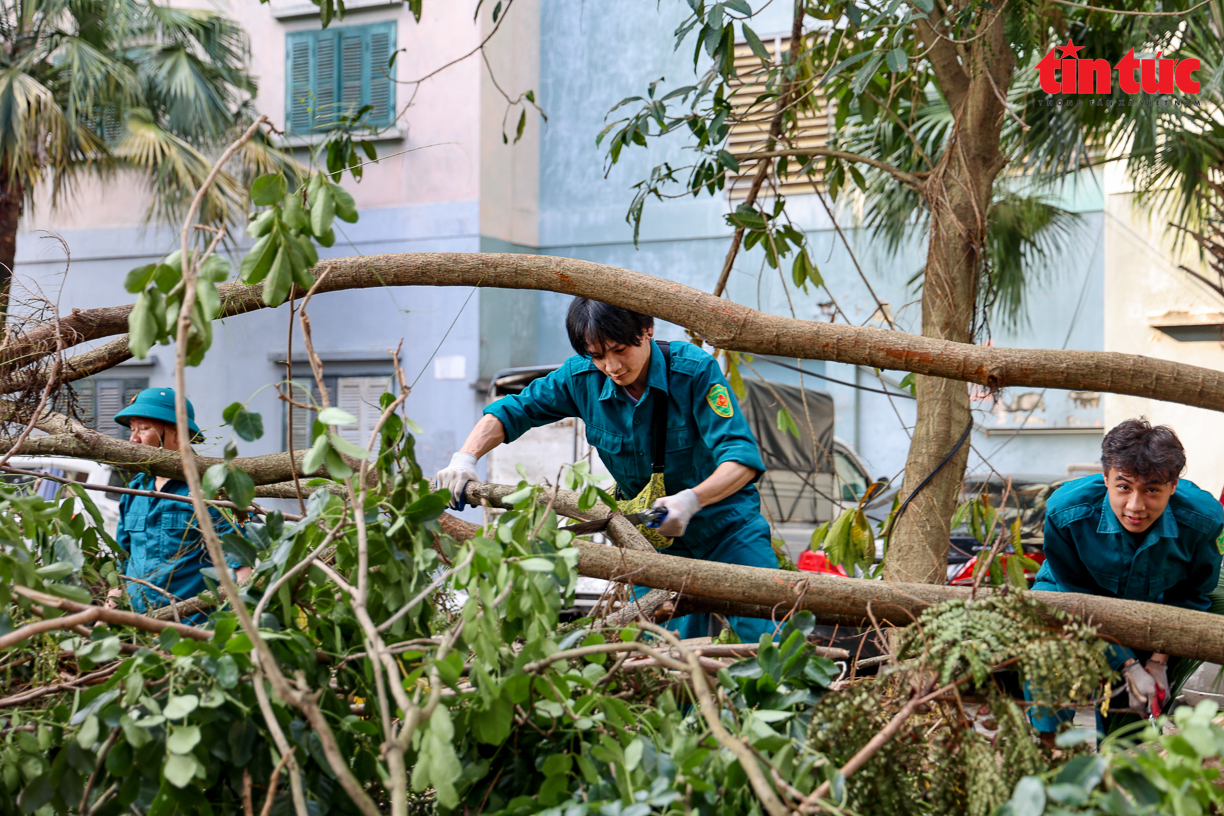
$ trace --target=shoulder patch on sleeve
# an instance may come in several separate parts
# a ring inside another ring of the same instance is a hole
[[[731,401],[726,387],[720,384],[717,384],[712,386],[706,396],[706,399],[712,410],[718,415],[725,418],[729,418],[733,415],[734,411],[733,403]]]
[[[1220,534],[1217,538],[1215,543],[1217,549],[1221,555],[1224,555],[1224,530],[1222,530]]]

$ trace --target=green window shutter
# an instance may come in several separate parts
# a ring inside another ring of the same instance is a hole
[[[315,104],[313,122],[313,131],[317,132],[331,129],[340,113],[337,106],[336,89],[336,73],[337,69],[336,48],[336,33],[331,31],[315,32],[315,49],[316,53],[314,86],[315,90]]]
[[[363,75],[368,61],[365,54],[365,46],[368,33],[361,29],[341,32],[342,52],[340,83],[341,102],[339,108],[340,115],[353,118],[362,105],[363,88],[365,84]]]
[[[299,135],[307,135],[312,131],[311,110],[314,104],[312,82],[312,31],[287,34],[287,48],[286,83],[287,93],[285,117],[286,129],[292,133]]]
[[[373,107],[366,119],[373,126],[385,127],[391,124],[394,113],[394,83],[390,80],[391,69],[388,65],[391,54],[395,49],[396,27],[394,22],[371,26],[370,39],[370,68],[367,97],[365,103]]]
[[[388,62],[395,46],[396,23],[386,22],[371,25],[334,27],[325,31],[292,32],[287,35],[286,85],[287,89],[286,120],[290,130],[300,136],[332,129],[340,116],[352,116],[365,105],[373,107],[361,123],[381,127],[389,126],[394,112],[394,86],[389,77]]]

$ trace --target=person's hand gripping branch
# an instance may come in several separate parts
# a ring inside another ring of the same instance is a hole
[[[1157,681],[1137,660],[1131,659],[1122,667],[1122,674],[1127,684],[1129,698],[1128,703],[1131,710],[1144,715],[1148,714],[1148,704],[1156,694],[1157,688]]]
[[[463,503],[461,499],[465,485],[470,481],[478,481],[478,476],[475,470],[477,458],[474,454],[459,451],[454,453],[448,466],[437,473],[437,489],[445,489],[449,491],[452,497],[449,506],[455,509],[463,509]]]
[[[701,501],[694,490],[686,489],[676,494],[656,499],[653,508],[662,508],[667,511],[667,515],[657,530],[660,535],[670,538],[683,536],[691,519],[702,507]]]

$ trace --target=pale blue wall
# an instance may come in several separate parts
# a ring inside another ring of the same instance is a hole
[[[634,103],[606,118],[608,110],[625,97],[644,94],[650,82],[666,76],[660,88],[689,84],[693,77],[691,43],[675,52],[673,32],[687,12],[687,4],[674,0],[607,3],[546,0],[542,3],[540,101],[550,120],[541,138],[540,221],[541,252],[600,262],[658,276],[710,291],[721,269],[731,233],[722,216],[730,208],[724,196],[647,201],[638,247],[624,218],[636,184],[663,160],[677,167],[691,162],[682,134],[645,149],[625,149],[619,164],[608,168],[594,138],[606,124],[634,107]],[[1029,324],[1013,329],[994,328],[994,343],[1014,347],[1101,349],[1103,336],[1103,205],[1100,187],[1089,176],[1061,191],[1063,204],[1083,216],[1053,260],[1055,268],[1041,272],[1030,292]],[[1014,427],[1020,413],[1002,412],[1005,422],[989,410],[994,403],[979,400],[978,423],[993,430],[973,433],[969,470],[1061,474],[1068,464],[1097,460],[1101,432],[1012,437],[995,434],[993,426]],[[911,401],[824,383],[835,398],[838,436],[855,446],[875,476],[896,474],[904,465],[915,407]],[[866,324],[877,309],[828,217],[814,196],[792,196],[787,211],[810,238],[813,257],[838,304],[854,324]],[[912,332],[920,328],[919,293],[906,283],[925,262],[925,239],[917,233],[897,255],[889,257],[847,213],[838,218],[875,293],[891,305],[899,327]],[[738,256],[728,294],[738,301],[772,314],[827,321],[828,292],[797,293],[763,262],[760,250]],[[568,298],[542,293],[538,313],[540,362],[557,362],[570,353],[562,322]],[[1034,411],[1027,424],[1040,427],[1099,426],[1103,410],[1075,405],[1063,391],[1040,394],[1045,409]],[[874,372],[832,362],[811,364],[815,372],[849,382],[882,387]],[[789,6],[775,3],[754,27],[762,36],[789,31]],[[775,367],[767,376],[790,382],[798,376]],[[661,337],[680,339],[684,334],[674,327],[661,327]],[[1003,402],[1014,406],[1024,390],[1000,395]],[[886,375],[895,383],[904,375],[897,372]]]
[[[407,413],[427,430],[417,441],[417,452],[426,470],[444,465],[479,415],[481,403],[473,389],[480,346],[478,327],[479,300],[470,289],[431,287],[397,287],[324,294],[312,299],[310,313],[316,349],[327,362],[326,373],[344,376],[375,373],[384,368],[400,338],[405,338],[400,360],[410,381],[422,375],[406,404]],[[229,434],[220,416],[230,402],[251,400],[250,407],[264,414],[266,433],[260,441],[240,444],[243,456],[282,451],[284,409],[269,385],[284,378],[284,367],[270,359],[286,351],[288,305],[226,319],[217,324],[213,348],[200,367],[187,370],[187,386],[200,424],[210,438],[200,452],[217,453]],[[71,309],[130,303],[133,297],[122,288],[125,276],[133,267],[154,261],[178,244],[169,230],[112,229],[66,232],[62,236],[73,252],[67,272],[59,246],[30,233],[20,234],[16,275],[36,281],[66,315]],[[479,251],[477,204],[472,202],[363,211],[357,224],[343,226],[347,236],[320,254],[326,257],[408,252]],[[132,376],[147,376],[153,386],[173,386],[173,346],[154,347],[155,363],[131,367]],[[441,340],[438,354],[467,356],[466,380],[436,380],[427,362]],[[295,364],[294,379],[310,379],[308,366]],[[295,331],[294,352],[303,349],[300,331]]]

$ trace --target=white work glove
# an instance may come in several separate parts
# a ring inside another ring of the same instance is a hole
[[[1163,690],[1166,700],[1168,699],[1169,687],[1167,672],[1167,663],[1162,663],[1149,660],[1145,665],[1145,670],[1153,679],[1157,687]]]
[[[478,481],[478,476],[475,470],[477,459],[475,455],[461,451],[454,453],[448,466],[438,472],[436,477],[437,489],[448,489],[452,497],[449,507],[459,509],[463,509],[459,502],[464,486],[470,481]]]
[[[1148,703],[1154,696],[1156,692],[1156,682],[1140,663],[1136,662],[1126,667],[1121,671],[1127,683],[1129,696],[1129,708],[1134,711],[1146,716],[1148,712]]]
[[[676,494],[658,499],[654,504],[653,508],[664,508],[668,511],[666,518],[656,530],[660,535],[670,538],[683,536],[692,517],[702,508],[700,500],[695,492],[691,489],[686,489]]]

